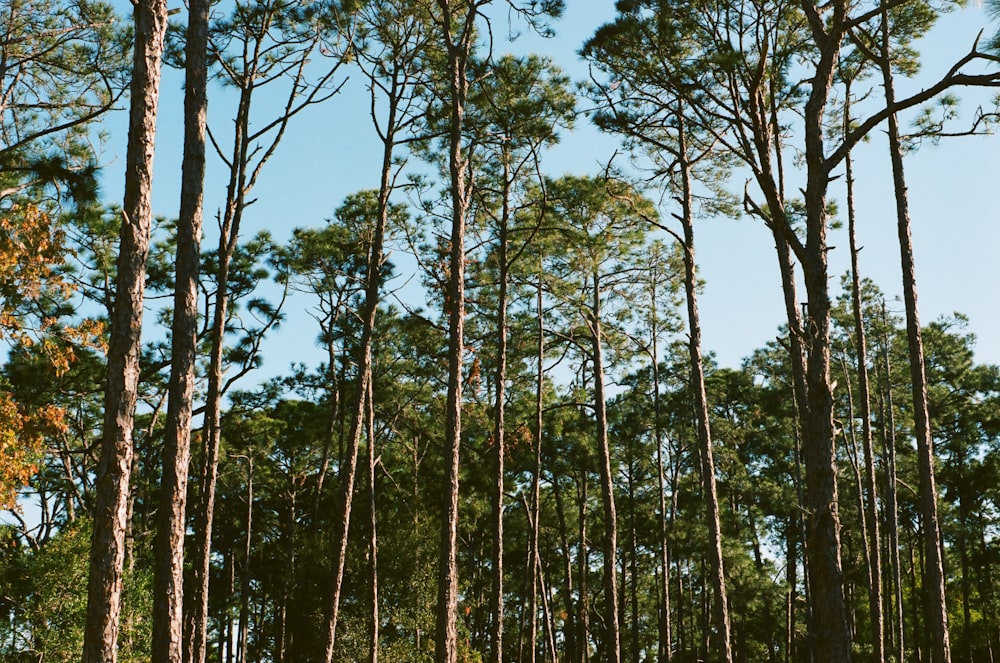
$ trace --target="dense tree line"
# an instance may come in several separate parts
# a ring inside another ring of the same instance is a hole
[[[970,52],[909,97],[896,92],[896,80],[918,72],[917,43],[944,9],[920,0],[875,2],[622,0],[613,19],[579,47],[591,79],[576,84],[542,55],[499,55],[502,32],[557,33],[563,2],[499,0],[251,0],[230,4],[192,0],[174,25],[162,0],[137,1],[130,26],[103,2],[0,0],[0,337],[9,348],[0,370],[0,600],[0,659],[15,661],[303,661],[816,661],[991,661],[1000,654],[1000,544],[1000,367],[976,363],[968,320],[958,313],[926,324],[919,316],[904,159],[917,140],[985,132],[997,115],[982,109],[963,127],[951,90],[1000,86],[998,43],[969,36]],[[241,229],[287,130],[312,108],[364,108],[381,149],[370,189],[351,193],[326,220],[308,220],[284,237]],[[787,322],[737,367],[719,367],[702,340],[697,246],[705,220],[742,216],[760,225],[760,252],[773,248]],[[854,149],[885,131],[902,268],[898,285],[866,279],[857,234],[870,217],[854,203]],[[178,218],[155,218],[150,197],[162,67],[185,72],[184,148]],[[621,139],[623,152],[600,172],[551,175],[545,165],[548,148],[583,120]],[[308,309],[325,360],[263,380],[253,377],[292,305]],[[130,117],[123,204],[109,206],[98,197],[101,122],[127,97]],[[207,169],[224,173],[225,189],[210,247],[202,238]],[[852,266],[838,284],[830,270],[831,237],[846,230]],[[366,98],[352,98],[347,76],[363,78]]]

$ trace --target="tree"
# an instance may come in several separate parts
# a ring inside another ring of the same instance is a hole
[[[150,0],[134,5],[135,41],[125,188],[117,269],[116,292],[108,352],[108,375],[101,457],[97,472],[96,495],[88,588],[87,621],[83,652],[83,663],[114,663],[117,659],[117,641],[127,521],[127,504],[133,450],[132,441],[145,282],[145,263],[148,252],[152,216],[150,202],[156,116],[167,9],[163,0]]]
[[[597,450],[604,521],[603,525],[604,623],[603,655],[610,661],[621,660],[620,625],[617,567],[618,547],[617,511],[614,492],[615,477],[608,434],[606,380],[607,364],[605,358],[609,320],[627,316],[627,311],[613,305],[612,300],[627,301],[630,297],[624,294],[639,268],[631,259],[644,240],[643,226],[653,213],[652,204],[626,185],[614,180],[569,176],[548,183],[547,221],[558,225],[565,249],[550,258],[548,272],[559,276],[559,296],[566,302],[565,322],[567,329],[560,335],[584,356],[591,369],[595,446]]]
[[[123,31],[116,28],[114,8],[103,2],[85,2],[5,0],[0,5],[4,33],[0,40],[0,149],[0,201],[13,196],[31,194],[56,200],[68,197],[92,202],[96,196],[96,164],[87,133],[95,121],[111,109],[128,88],[128,44]]]
[[[157,533],[157,567],[154,576],[153,661],[179,663],[183,653],[183,615],[184,553],[193,402],[195,384],[198,335],[200,250],[205,167],[207,99],[207,56],[209,5],[207,0],[190,1],[185,54],[185,131],[180,212],[177,227],[177,242],[171,358],[170,392],[167,410],[159,527]]]
[[[291,119],[305,108],[331,97],[339,88],[329,89],[346,51],[339,54],[313,78],[307,65],[326,37],[313,27],[322,24],[350,32],[343,25],[352,10],[349,2],[343,9],[336,3],[319,10],[301,3],[263,1],[237,6],[232,15],[210,27],[208,40],[223,82],[239,90],[230,155],[223,154],[216,144],[217,150],[229,173],[225,205],[222,212],[217,257],[217,288],[213,296],[209,367],[204,428],[193,558],[194,575],[188,618],[188,660],[198,663],[204,661],[207,624],[211,536],[223,393],[226,386],[223,381],[224,338],[229,317],[230,272],[249,195],[269,158],[274,154]],[[259,128],[251,129],[251,120],[257,110],[253,102],[267,84],[284,87],[284,101],[275,116],[264,120]]]
[[[378,191],[367,197],[367,206],[352,211],[352,219],[357,226],[354,233],[368,251],[362,283],[364,298],[360,309],[361,335],[356,358],[358,369],[352,406],[346,466],[340,465],[341,518],[338,523],[334,553],[333,589],[331,596],[326,640],[325,661],[329,663],[333,657],[354,494],[358,455],[372,391],[373,351],[376,318],[386,271],[385,242],[391,225],[405,225],[405,210],[390,203],[399,173],[397,149],[422,115],[418,93],[423,84],[422,70],[429,36],[425,19],[409,5],[398,7],[391,3],[374,3],[364,9],[360,21],[365,38],[359,50],[359,59],[370,80],[372,119],[383,147]],[[372,661],[376,660],[378,624],[373,622]],[[386,115],[381,118],[374,111],[381,97],[387,105]],[[373,599],[373,621],[378,619],[376,592]],[[375,516],[372,512],[373,556],[375,552]],[[375,442],[368,436],[369,451]],[[375,467],[370,466],[370,481]],[[375,499],[372,484],[371,503]],[[373,557],[373,575],[377,568]]]
[[[496,484],[493,500],[494,519],[492,660],[496,663],[503,661],[504,592],[503,587],[503,528],[507,423],[505,409],[507,397],[510,287],[512,271],[530,243],[536,239],[539,201],[523,200],[528,181],[538,171],[541,148],[558,140],[557,130],[572,124],[575,103],[568,90],[568,80],[549,62],[537,57],[519,58],[507,54],[497,60],[477,64],[477,69],[488,69],[489,74],[476,76],[477,84],[471,92],[466,120],[476,137],[474,141],[480,215],[484,217],[494,253],[486,259],[496,274],[486,277],[496,281],[496,348],[492,431]],[[532,597],[530,660],[534,661],[535,616],[537,612]],[[533,544],[532,578],[538,573],[537,545]],[[541,445],[541,430],[538,426],[536,444]],[[533,487],[533,504],[537,503],[537,487]],[[518,228],[513,225],[523,217]],[[533,523],[537,529],[537,512]]]
[[[936,663],[951,663],[951,650],[946,595],[943,545],[941,537],[937,503],[938,499],[934,463],[934,449],[928,409],[927,382],[923,344],[918,311],[916,281],[911,229],[898,116],[896,112],[890,112],[887,117],[890,156],[892,167],[905,308],[916,441],[919,455],[921,505],[927,573],[926,582],[930,589],[929,612],[930,629],[934,645],[931,659]],[[896,105],[895,88],[892,69],[893,56],[891,42],[890,12],[884,1],[881,5],[881,36],[877,59],[882,76],[886,107],[893,110]],[[912,8],[919,16],[922,6],[916,3]]]

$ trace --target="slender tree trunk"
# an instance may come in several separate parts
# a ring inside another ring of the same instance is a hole
[[[244,87],[241,92],[235,125],[236,129],[227,194],[227,202],[221,225],[217,251],[218,271],[212,323],[210,334],[210,354],[203,431],[204,447],[200,472],[199,500],[195,520],[195,533],[192,559],[193,583],[190,594],[188,622],[188,654],[185,659],[191,663],[203,663],[206,659],[210,561],[220,443],[224,368],[223,364],[225,325],[228,317],[230,264],[237,244],[242,216],[245,205],[247,156],[249,148],[247,137],[252,88]]]
[[[496,375],[493,431],[495,458],[494,525],[493,556],[493,612],[492,663],[503,663],[503,625],[504,619],[503,554],[505,463],[505,402],[506,394],[508,337],[507,320],[509,268],[508,261],[508,229],[510,217],[510,160],[506,148],[503,152],[503,184],[502,207],[498,239],[499,285],[497,308],[497,377]],[[540,433],[537,439],[540,445]]]
[[[558,477],[553,477],[553,495],[555,500],[560,530],[560,542],[562,549],[564,580],[563,590],[564,594],[563,604],[566,615],[564,622],[563,637],[565,644],[564,650],[566,660],[575,663],[579,662],[576,610],[574,595],[573,570],[571,552],[564,502]]]
[[[274,659],[276,663],[284,663],[289,647],[289,628],[291,608],[290,601],[295,591],[297,572],[297,563],[296,524],[298,516],[297,504],[298,492],[293,480],[288,490],[289,498],[289,513],[284,533],[285,553],[288,566],[283,575],[281,592],[276,619],[277,625],[274,646]]]
[[[316,482],[316,492],[314,497],[312,517],[314,521],[318,518],[320,508],[334,442],[340,417],[340,382],[337,368],[335,342],[331,337],[327,342],[327,386],[328,400],[326,413],[327,417],[324,433],[324,442],[320,465]]]
[[[367,392],[367,411],[368,431],[367,435],[368,451],[368,473],[370,528],[370,561],[372,604],[369,663],[378,663],[380,647],[380,619],[378,557],[377,516],[376,500],[377,492],[375,477],[377,464],[374,416],[374,399],[372,382],[369,380]]]
[[[447,485],[441,541],[435,652],[436,663],[456,663],[458,639],[457,622],[458,583],[457,554],[460,455],[462,424],[462,400],[465,300],[465,228],[469,197],[462,146],[465,106],[468,89],[467,66],[473,46],[474,25],[478,14],[478,2],[469,3],[461,24],[455,25],[455,11],[448,0],[436,0],[440,13],[440,26],[447,49],[449,98],[449,151],[448,158],[452,205],[452,221],[446,308],[449,318],[449,360],[444,442]]]
[[[684,239],[685,289],[687,305],[689,333],[689,350],[691,373],[691,388],[694,396],[700,452],[707,524],[709,529],[709,554],[715,599],[716,659],[724,663],[732,663],[731,631],[722,547],[722,537],[709,415],[701,343],[701,331],[697,303],[697,276],[696,272],[690,166],[684,158],[686,147],[682,114],[678,113],[681,158],[682,196],[682,220]]]
[[[617,566],[617,513],[613,488],[614,484],[607,421],[601,311],[601,281],[599,273],[592,275],[592,301],[587,321],[591,334],[591,353],[594,366],[594,407],[596,415],[595,423],[600,465],[599,469],[604,520],[603,545],[604,560],[603,565],[605,600],[605,628],[604,647],[606,659],[609,663],[620,663],[621,659]]]
[[[578,522],[579,552],[577,562],[577,567],[579,591],[579,606],[578,641],[579,656],[577,660],[581,663],[588,663],[590,656],[590,600],[588,576],[589,572],[589,550],[587,521],[589,492],[588,487],[588,471],[584,470],[579,472],[579,480],[577,489],[578,511]]]
[[[365,419],[367,397],[372,381],[372,363],[374,331],[382,281],[382,270],[385,262],[384,247],[386,230],[389,219],[389,200],[392,190],[392,174],[398,100],[395,95],[390,95],[389,112],[383,144],[383,158],[378,203],[378,219],[375,225],[365,278],[365,298],[362,310],[362,329],[358,362],[358,382],[353,404],[346,464],[341,470],[341,516],[336,533],[333,586],[327,623],[324,660],[328,663],[333,659],[348,545],[358,457]]]
[[[869,597],[873,646],[873,660],[879,662],[885,661],[884,622],[882,587],[882,569],[880,549],[881,538],[877,499],[878,495],[873,442],[871,400],[868,369],[868,353],[861,294],[861,284],[854,198],[853,160],[849,152],[845,159],[847,194],[848,228],[851,258],[852,290],[852,310],[854,319],[857,368],[862,425],[862,438],[865,472],[867,542],[869,575]],[[850,104],[850,85],[845,92],[844,131],[848,132],[851,125]]]
[[[208,0],[191,0],[185,52],[186,63],[184,150],[177,242],[170,389],[167,413],[154,582],[152,662],[157,663],[180,663],[183,655],[183,618],[184,544],[186,529],[187,484],[189,471],[193,397],[195,384],[198,318],[198,292],[204,182],[207,103],[207,40],[209,5]]]
[[[920,508],[924,526],[924,551],[927,561],[928,617],[934,663],[951,663],[951,652],[946,597],[943,552],[938,514],[934,451],[928,408],[927,383],[922,336],[920,326],[912,238],[901,143],[897,116],[892,112],[888,118],[889,149],[891,157],[903,280],[903,289],[910,362],[915,431],[920,481]],[[896,102],[890,60],[890,43],[888,9],[883,9],[881,66],[887,107],[892,108]]]
[[[238,663],[247,663],[248,659],[247,648],[248,642],[250,614],[250,592],[253,519],[253,461],[251,456],[246,456],[247,466],[247,484],[245,497],[247,504],[245,516],[246,520],[246,534],[244,542],[242,571],[238,636]]]
[[[225,627],[220,627],[219,660],[223,662],[223,651],[225,651],[225,663],[234,663],[233,643],[234,639],[233,618],[229,609],[235,589],[235,568],[234,551],[230,549],[224,553],[224,559],[223,570],[226,578],[225,593],[220,614]]]
[[[125,187],[118,259],[115,302],[112,314],[108,355],[108,373],[101,453],[97,474],[92,543],[90,555],[87,611],[82,660],[86,663],[116,663],[130,478],[133,455],[132,433],[137,394],[146,265],[152,221],[151,202],[153,157],[162,52],[167,21],[165,0],[141,0],[134,4],[135,41]]]
[[[900,555],[899,526],[897,498],[896,447],[895,431],[896,427],[892,388],[891,366],[889,355],[890,339],[887,326],[888,318],[883,301],[882,314],[882,324],[886,328],[882,351],[882,359],[884,372],[883,419],[883,437],[884,451],[887,459],[886,500],[885,510],[888,532],[888,553],[892,570],[894,594],[895,637],[897,652],[897,662],[902,663],[906,658],[906,646],[902,571]]]
[[[540,551],[538,543],[540,511],[541,450],[543,422],[544,376],[544,317],[542,271],[543,267],[540,263],[536,295],[536,311],[537,323],[536,348],[537,360],[535,406],[535,438],[534,463],[532,473],[531,498],[530,569],[529,612],[530,616],[529,653],[529,661],[533,662],[535,658],[537,626],[536,622],[537,604],[537,569],[540,565]]]
[[[660,564],[659,591],[661,595],[661,613],[658,621],[659,633],[658,656],[663,663],[671,663],[673,649],[672,644],[671,606],[670,599],[670,555],[668,529],[668,517],[666,505],[666,484],[662,427],[662,407],[660,395],[659,357],[658,346],[657,294],[656,290],[660,275],[655,265],[650,282],[651,293],[650,302],[651,336],[651,347],[654,419],[654,438],[656,446],[658,493],[658,512],[659,560]]]

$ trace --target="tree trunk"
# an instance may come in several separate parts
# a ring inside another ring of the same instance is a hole
[[[596,417],[595,428],[600,465],[599,469],[604,520],[603,545],[604,558],[603,563],[605,601],[605,628],[604,647],[606,660],[610,663],[620,663],[621,656],[617,568],[617,514],[613,488],[614,484],[607,421],[601,311],[601,279],[597,272],[592,277],[592,301],[587,321],[591,334],[591,352],[594,369],[594,406]]]
[[[378,217],[370,246],[365,281],[365,297],[362,312],[362,330],[359,349],[357,386],[353,404],[346,462],[346,467],[341,466],[341,515],[336,534],[333,587],[331,595],[324,654],[324,660],[328,663],[333,659],[349,537],[359,449],[366,416],[368,392],[371,388],[374,332],[382,282],[382,269],[385,262],[384,245],[390,210],[389,198],[392,192],[392,174],[397,124],[398,97],[391,95],[389,100],[388,119],[383,141],[383,155],[378,204]]]
[[[220,445],[224,366],[223,362],[225,329],[229,304],[229,270],[238,239],[246,193],[249,113],[253,87],[244,87],[241,91],[237,114],[226,206],[221,226],[217,251],[218,271],[212,323],[210,331],[210,354],[203,431],[203,451],[200,472],[199,497],[195,519],[194,551],[192,556],[193,582],[190,594],[188,622],[188,654],[185,658],[191,663],[202,663],[206,660],[209,584],[211,548]]]
[[[495,389],[493,436],[495,459],[494,526],[493,557],[493,614],[492,663],[503,663],[503,624],[504,620],[503,575],[503,547],[504,514],[503,507],[505,480],[505,411],[508,335],[507,320],[509,268],[508,261],[508,229],[510,217],[510,193],[511,184],[509,154],[503,149],[503,184],[502,207],[498,239],[499,287],[497,307],[497,372]],[[537,439],[539,446],[541,437],[539,428]],[[537,514],[533,530],[537,531]]]
[[[378,663],[380,647],[380,616],[379,593],[378,550],[376,497],[377,493],[375,478],[377,464],[374,416],[374,407],[373,386],[369,380],[367,392],[367,411],[368,431],[367,435],[368,449],[368,473],[370,528],[370,563],[372,603],[369,663]]]
[[[540,553],[538,542],[540,511],[541,450],[543,422],[544,376],[544,316],[542,275],[543,267],[540,261],[536,298],[537,333],[536,340],[537,363],[535,401],[535,426],[536,430],[531,490],[531,514],[529,590],[529,619],[530,623],[529,644],[529,661],[534,662],[535,656],[537,627],[536,623],[537,603],[537,570],[540,565],[539,557]]]
[[[83,651],[83,663],[116,663],[129,490],[133,450],[132,432],[137,395],[146,263],[152,222],[151,199],[153,158],[161,63],[167,19],[165,0],[141,0],[134,4],[135,41],[124,200],[123,204],[114,310],[112,314],[108,355],[108,373],[101,453],[97,473],[93,531],[89,568],[87,612]]]
[[[844,595],[840,543],[840,525],[835,455],[834,402],[830,371],[830,311],[827,230],[828,226],[827,193],[829,178],[824,141],[825,112],[842,41],[842,32],[825,33],[819,25],[823,20],[816,18],[812,22],[814,37],[821,46],[804,115],[806,182],[805,193],[806,239],[801,258],[807,297],[808,320],[805,329],[806,349],[806,399],[802,406],[803,457],[806,483],[806,509],[809,516],[808,539],[809,582],[811,586],[812,616],[811,627],[815,642],[814,653],[820,663],[849,663],[851,638]],[[830,20],[839,31],[845,20],[846,2],[836,2]],[[811,5],[806,11],[816,11]]]
[[[884,390],[882,399],[883,409],[883,445],[887,460],[886,495],[885,509],[887,526],[888,548],[894,593],[894,618],[895,622],[894,637],[898,662],[902,663],[906,657],[906,645],[903,594],[903,584],[900,554],[899,527],[897,495],[896,452],[894,405],[892,395],[892,381],[889,354],[890,337],[888,333],[888,317],[883,301],[882,312],[882,325],[886,328],[882,351]]]
[[[572,663],[579,662],[576,611],[574,597],[573,570],[565,508],[558,477],[553,477],[552,485],[559,525],[560,544],[562,548],[562,556],[564,579],[563,594],[563,605],[565,614],[563,634],[565,659]]]
[[[862,437],[865,471],[865,491],[867,495],[865,506],[869,577],[869,598],[873,644],[873,661],[880,662],[885,661],[884,622],[882,587],[882,569],[880,547],[881,539],[877,499],[878,494],[873,443],[871,401],[868,368],[868,354],[861,295],[861,282],[856,230],[856,218],[854,202],[853,160],[849,152],[845,159],[847,195],[848,228],[851,258],[852,292],[852,302],[857,360],[856,365],[859,389],[862,425]],[[844,128],[845,134],[851,126],[850,103],[851,103],[849,83],[845,92]]]
[[[670,555],[668,531],[668,517],[666,505],[666,483],[662,433],[662,407],[659,388],[660,387],[656,288],[659,278],[658,270],[654,266],[654,272],[650,280],[651,294],[650,301],[651,323],[651,348],[654,418],[654,438],[656,446],[657,477],[658,485],[658,522],[660,575],[659,592],[661,596],[661,613],[658,621],[659,633],[658,656],[663,663],[671,663],[673,649],[672,644],[672,634],[670,592]]]
[[[707,522],[709,531],[709,554],[715,600],[716,658],[723,663],[732,663],[731,631],[722,547],[722,536],[713,453],[711,432],[701,345],[701,331],[697,303],[697,276],[696,272],[690,166],[685,157],[687,149],[682,114],[678,112],[679,132],[679,149],[681,156],[682,221],[684,238],[685,290],[687,305],[689,333],[689,350],[691,374],[691,388],[694,396],[698,438],[702,465],[702,478]]]
[[[934,663],[950,663],[951,657],[942,544],[938,514],[933,442],[928,409],[927,383],[923,344],[919,318],[913,249],[902,150],[897,116],[892,112],[888,117],[889,148],[891,157],[903,280],[903,290],[910,364],[915,430],[920,481],[920,509],[923,522],[924,550],[927,562],[928,617]],[[883,9],[881,66],[887,107],[892,109],[896,101],[890,60],[890,43],[888,9]]]
[[[246,521],[246,534],[244,542],[241,584],[238,638],[237,646],[238,656],[238,663],[247,663],[248,659],[247,648],[248,643],[250,612],[250,596],[251,564],[253,513],[253,463],[251,455],[243,457],[247,462],[247,482],[245,498],[247,503],[245,515]]]
[[[191,0],[185,52],[186,64],[184,148],[179,219],[177,228],[176,274],[173,317],[170,392],[167,412],[154,581],[152,662],[157,663],[180,663],[183,655],[183,616],[184,548],[193,400],[196,374],[198,314],[198,294],[204,182],[207,102],[207,40],[209,5],[208,0]]]
[[[474,30],[480,2],[469,3],[460,25],[455,24],[455,11],[448,0],[436,0],[440,12],[439,23],[447,49],[449,122],[448,157],[452,206],[452,222],[448,280],[445,307],[449,317],[448,372],[444,444],[447,488],[445,492],[444,514],[441,540],[436,627],[435,660],[439,663],[456,663],[458,642],[457,619],[458,586],[457,551],[460,453],[462,425],[462,400],[465,300],[465,227],[469,199],[462,145],[465,105],[468,89],[467,65],[474,45]]]
[[[580,655],[579,659],[580,663],[587,663],[590,658],[590,602],[588,577],[589,573],[589,546],[587,538],[588,492],[588,472],[584,469],[580,474],[580,483],[578,491],[579,513],[579,538],[580,552],[578,562],[578,566],[580,594],[580,617],[578,643]]]

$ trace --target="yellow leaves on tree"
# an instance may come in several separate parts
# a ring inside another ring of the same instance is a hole
[[[64,411],[60,408],[49,405],[27,413],[17,404],[9,393],[0,392],[0,507],[7,509],[15,507],[18,490],[25,485],[37,469],[36,464],[43,451],[43,441],[47,436],[64,433],[67,429],[64,419]]]
[[[43,211],[33,206],[12,206],[0,211],[0,340],[15,349],[35,351],[49,363],[57,376],[66,373],[75,358],[73,346],[102,347],[103,327],[99,322],[87,320],[73,326],[66,326],[50,312],[60,307],[51,305],[63,302],[72,295],[72,287],[57,270],[65,255],[64,235]],[[30,409],[19,403],[0,379],[0,507],[9,508],[15,504],[17,491],[25,485],[35,471],[45,438],[65,431],[64,412],[52,404]]]
[[[58,270],[66,257],[65,235],[41,209],[30,205],[15,205],[0,211],[0,341],[24,348],[34,347],[49,359],[58,373],[65,373],[73,359],[72,347],[81,345],[103,348],[103,325],[90,319],[69,327],[51,314],[52,305],[70,298],[74,288]]]

